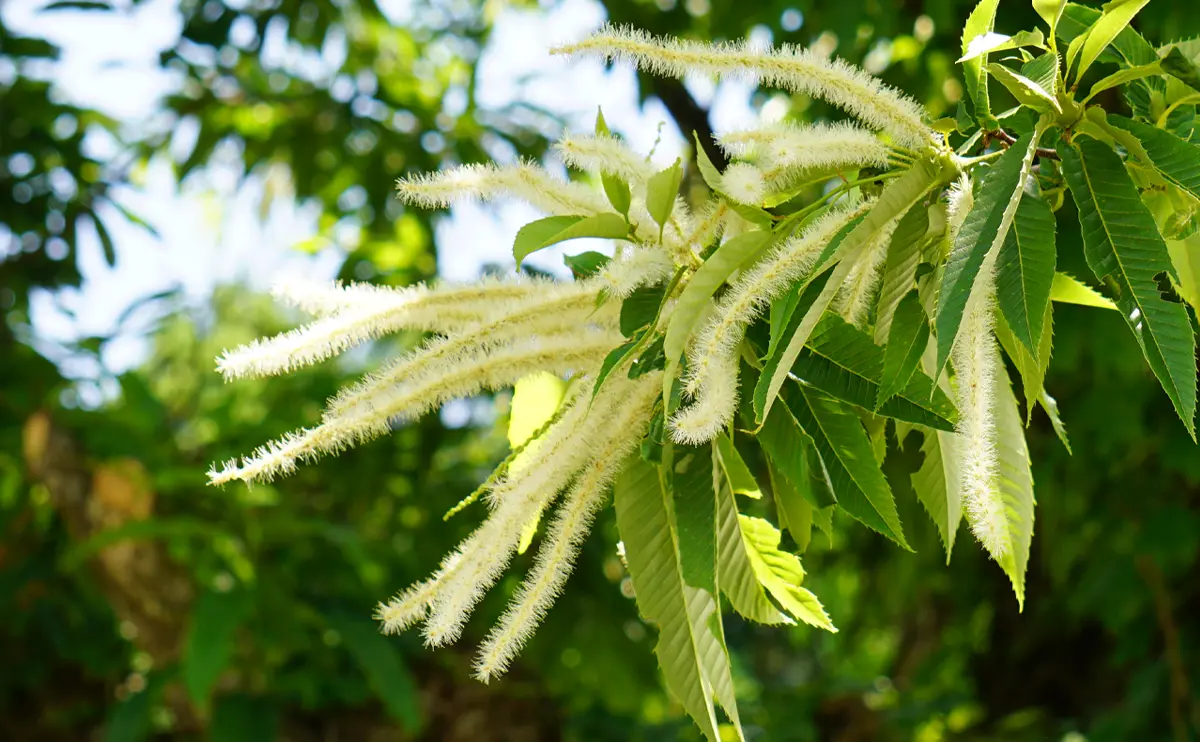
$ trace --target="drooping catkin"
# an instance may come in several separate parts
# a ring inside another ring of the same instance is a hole
[[[850,112],[870,127],[887,132],[897,143],[907,147],[920,148],[933,143],[933,133],[923,121],[923,109],[919,104],[865,72],[838,59],[829,59],[810,50],[787,45],[773,51],[761,51],[745,43],[707,44],[687,40],[655,38],[639,30],[627,27],[607,26],[584,40],[554,49],[554,53],[628,61],[655,74],[679,78],[693,73],[746,79],[826,100]]]
[[[643,376],[630,392],[621,411],[598,437],[596,449],[575,480],[553,520],[536,558],[535,566],[522,584],[500,621],[489,634],[478,654],[475,666],[475,677],[484,681],[503,673],[524,645],[561,592],[572,570],[580,547],[599,508],[603,505],[611,483],[645,431],[650,412],[661,386],[661,371]]]
[[[865,204],[848,201],[834,207],[796,237],[771,250],[763,259],[736,280],[715,307],[712,318],[704,325],[688,349],[689,370],[684,384],[692,402],[675,413],[671,421],[672,438],[681,443],[703,443],[717,435],[732,419],[737,403],[738,348],[748,325],[776,298],[784,293],[790,285],[806,276],[822,250],[837,233],[866,208]]]

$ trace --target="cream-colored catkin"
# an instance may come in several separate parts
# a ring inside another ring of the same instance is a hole
[[[838,311],[851,324],[864,329],[869,318],[869,314],[877,294],[891,239],[899,220],[893,220],[879,231],[863,252],[858,262],[848,275],[843,289],[837,300]]]
[[[952,354],[955,373],[956,398],[959,415],[956,431],[959,437],[956,448],[966,517],[973,534],[993,557],[999,561],[1011,549],[1001,489],[995,422],[995,386],[1002,362],[993,332],[994,296],[990,266],[985,266],[990,273],[982,277],[985,282],[972,296],[965,311],[961,329]]]
[[[494,512],[457,550],[453,569],[439,572],[440,589],[434,598],[423,632],[428,645],[439,646],[456,641],[475,606],[503,573],[518,545],[522,528],[537,514],[543,511],[604,443],[611,430],[636,428],[640,422],[631,418],[629,400],[636,383],[622,377],[606,380],[604,387],[589,404],[590,394],[580,394],[580,400],[552,429],[535,454],[537,459],[504,481],[488,495]],[[611,426],[614,419],[622,421],[618,427]]]
[[[540,336],[551,336],[575,330],[585,330],[589,325],[611,331],[616,327],[618,308],[613,306],[596,307],[600,282],[558,284],[550,287],[539,296],[493,307],[483,322],[466,327],[463,331],[434,339],[417,349],[386,364],[380,370],[367,375],[363,380],[339,392],[328,404],[324,417],[328,419],[356,406],[379,404],[376,400],[396,389],[399,384],[437,368],[445,370],[445,363],[463,354],[506,345],[519,339]]]
[[[453,398],[467,396],[483,390],[509,387],[525,375],[539,371],[563,374],[592,367],[623,339],[617,331],[601,332],[572,332],[535,338],[494,349],[475,349],[458,355],[439,366],[379,394],[367,403],[351,406],[327,418],[318,426],[298,431],[265,445],[240,462],[233,461],[209,472],[210,483],[219,484],[234,480],[267,481],[278,475],[293,472],[298,461],[337,452],[387,433],[395,422],[412,419]]]
[[[584,40],[555,49],[554,53],[628,61],[655,74],[679,78],[694,74],[746,79],[826,100],[850,112],[870,127],[887,132],[899,145],[921,149],[934,143],[934,133],[924,122],[923,109],[918,103],[863,71],[840,60],[827,58],[810,50],[786,45],[773,51],[761,51],[745,43],[709,44],[686,40],[654,38],[636,28],[607,26]]]
[[[464,165],[432,173],[413,176],[396,181],[398,194],[406,202],[426,208],[443,208],[459,201],[476,199],[489,200],[507,197],[525,201],[536,208],[553,215],[592,215],[612,211],[606,198],[594,189],[580,183],[566,181],[553,175],[534,163],[523,162],[513,166],[481,165]]]
[[[847,201],[835,206],[796,237],[773,249],[751,269],[734,281],[688,349],[689,371],[684,383],[691,402],[675,413],[671,420],[671,435],[676,442],[690,444],[706,443],[732,421],[737,402],[738,349],[748,325],[775,299],[787,291],[788,287],[808,274],[822,250],[837,233],[866,208],[866,204]]]
[[[604,503],[612,482],[644,433],[654,403],[661,388],[661,371],[643,376],[631,390],[623,408],[609,424],[607,430],[597,431],[596,447],[590,459],[579,473],[554,518],[536,558],[534,567],[521,586],[497,626],[491,631],[477,655],[474,675],[484,682],[504,672],[532,634],[563,589],[596,513]]]
[[[224,353],[217,360],[217,370],[228,379],[277,375],[325,360],[371,340],[403,330],[425,331],[446,333],[459,331],[495,316],[498,307],[502,311],[516,300],[555,293],[555,282],[540,279],[489,279],[470,286],[449,285],[434,287],[389,288],[355,284],[345,286],[331,285],[324,293],[307,284],[277,286],[274,294],[320,317],[309,324],[273,337],[257,340]]]

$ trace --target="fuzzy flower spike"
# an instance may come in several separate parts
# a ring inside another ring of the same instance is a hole
[[[656,39],[641,31],[627,27],[608,26],[585,40],[553,50],[560,54],[593,56],[632,63],[655,74],[680,78],[690,73],[741,78],[826,100],[850,112],[871,128],[886,132],[899,145],[919,149],[932,143],[931,131],[923,120],[923,109],[919,104],[859,69],[839,60],[831,60],[810,50],[788,46],[769,52],[757,50],[744,43],[710,45],[686,40]]]

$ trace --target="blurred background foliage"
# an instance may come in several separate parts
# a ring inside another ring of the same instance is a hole
[[[285,198],[320,206],[319,233],[306,250],[349,230],[356,235],[340,267],[342,277],[401,285],[435,276],[434,215],[403,210],[391,195],[396,176],[453,162],[543,155],[562,123],[555,113],[523,103],[485,111],[476,105],[478,62],[504,0],[415,0],[396,24],[370,0],[181,0],[182,33],[159,60],[177,81],[156,125],[134,130],[64,100],[39,68],[60,52],[42,39],[20,37],[0,25],[0,400],[0,740],[93,740],[687,740],[699,737],[657,682],[650,630],[638,619],[615,548],[611,516],[588,545],[567,591],[511,675],[488,687],[469,680],[469,648],[426,652],[416,636],[381,637],[369,617],[374,603],[427,573],[473,522],[472,510],[444,523],[441,515],[474,487],[506,452],[507,395],[475,401],[466,426],[447,427],[437,415],[270,486],[208,489],[207,466],[318,418],[323,399],[367,366],[420,340],[403,336],[331,365],[269,381],[224,385],[210,369],[217,351],[294,323],[268,299],[242,287],[220,287],[200,309],[169,296],[129,297],[163,304],[145,364],[116,378],[116,390],[98,404],[82,405],[29,319],[30,294],[79,284],[78,234],[94,229],[109,263],[119,259],[105,220],[118,218],[155,229],[112,195],[141,164],[167,157],[182,180],[229,151],[243,176],[263,178],[265,203]],[[1041,418],[1030,431],[1039,503],[1026,611],[1019,615],[1003,576],[965,536],[946,567],[936,535],[905,484],[921,458],[914,444],[886,462],[917,554],[905,554],[847,522],[814,539],[804,559],[812,584],[841,628],[840,634],[728,624],[748,732],[760,740],[1196,741],[1200,728],[1200,458],[1115,315],[1060,307],[1049,387],[1057,397],[1075,449],[1070,457]],[[832,49],[922,99],[935,116],[953,112],[963,92],[954,61],[969,0],[605,0],[609,20],[701,40],[766,37]],[[640,95],[660,99],[683,134],[711,132],[709,111],[681,83],[639,77]],[[1154,0],[1137,19],[1143,34],[1160,43],[1200,32],[1192,0]],[[782,105],[799,119],[833,114],[808,100],[761,90],[752,103]],[[42,13],[121,13],[106,0],[39,2]],[[1003,0],[1001,31],[1033,27],[1028,3]],[[121,142],[114,156],[100,158],[82,144],[97,129]],[[510,576],[473,625],[487,627],[516,583]],[[1062,265],[1081,266],[1079,235],[1061,234]],[[346,49],[332,71],[310,63],[332,40]],[[64,350],[97,358],[108,338],[92,336]],[[286,41],[286,59],[267,58],[262,40],[273,35]]]

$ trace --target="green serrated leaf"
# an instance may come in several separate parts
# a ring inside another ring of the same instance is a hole
[[[977,121],[985,121],[991,116],[987,77],[984,68],[986,54],[963,61],[964,73],[968,92],[974,105]],[[969,53],[971,43],[975,38],[993,31],[999,0],[980,0],[968,17],[964,25],[961,40],[961,52],[965,55]]]
[[[966,51],[962,57],[958,59],[956,63],[961,63],[981,57],[989,53],[1011,50],[1027,46],[1034,46],[1040,48],[1044,48],[1045,37],[1039,29],[1032,31],[1022,31],[1012,36],[992,32],[988,32],[977,36],[968,43]]]
[[[251,607],[251,594],[242,588],[221,592],[209,589],[200,595],[193,608],[182,657],[182,680],[189,697],[197,706],[207,709],[211,693],[220,674],[228,665],[233,655],[236,631],[245,619]]]
[[[1200,146],[1184,140],[1169,132],[1122,116],[1110,114],[1107,118],[1108,123],[1132,134],[1141,144],[1143,152],[1157,172],[1174,185],[1200,199]]]
[[[998,63],[990,63],[986,68],[989,73],[1008,90],[1019,103],[1038,111],[1047,111],[1052,110],[1057,113],[1062,113],[1061,107],[1054,95],[1033,80]]]
[[[796,542],[800,553],[805,552],[810,542],[815,509],[811,501],[811,497],[802,493],[785,477],[776,471],[776,467],[768,461],[768,472],[779,521],[782,528],[786,528]]]
[[[667,360],[663,379],[664,389],[664,399],[668,398],[670,386],[678,372],[679,364],[689,338],[711,306],[710,299],[717,290],[736,270],[749,264],[760,256],[773,239],[773,235],[770,231],[755,230],[735,237],[722,244],[694,273],[676,302],[666,332],[664,351]]]
[[[716,448],[718,461],[721,468],[721,472],[733,493],[747,496],[756,499],[760,499],[762,495],[760,487],[736,448],[729,434],[723,434],[714,439],[713,444]]]
[[[1150,0],[1112,0],[1106,4],[1100,17],[1091,27],[1079,51],[1079,61],[1075,76],[1076,80],[1081,79],[1091,65],[1128,25],[1135,16]]]
[[[1039,356],[1036,360],[1026,348],[1017,341],[1003,315],[998,317],[995,327],[995,334],[1005,352],[1012,361],[1022,379],[1026,408],[1026,426],[1031,422],[1034,405],[1040,405],[1048,416],[1057,435],[1069,454],[1071,449],[1064,425],[1059,415],[1056,401],[1045,392],[1044,381],[1052,351],[1053,335],[1053,316],[1051,307],[1047,307],[1039,347]]]
[[[682,168],[678,158],[674,164],[650,177],[646,187],[646,207],[651,216],[660,228],[660,235],[672,213],[679,190],[682,174]]]
[[[884,360],[874,408],[877,412],[893,397],[909,386],[927,346],[930,335],[927,320],[915,287],[899,302],[884,351]]]
[[[1056,221],[1048,203],[1039,197],[1023,193],[1012,226],[998,253],[996,265],[996,293],[998,306],[1006,318],[1015,335],[1033,356],[1037,358],[1042,322],[1050,302],[1051,287],[1054,279],[1056,259],[1055,235]]]
[[[831,312],[825,316],[814,332],[808,346],[793,366],[792,372],[797,378],[835,398],[867,410],[873,410],[879,397],[879,384],[884,372],[885,350],[874,344],[868,335]],[[876,414],[945,430],[953,430],[957,412],[949,398],[939,389],[934,389],[933,380],[923,374],[913,373],[904,387],[880,407]]]
[[[702,590],[689,587],[683,581],[677,543],[677,531],[673,521],[671,493],[664,487],[658,469],[633,456],[613,485],[616,516],[639,609],[644,617],[658,626],[659,637],[655,650],[668,687],[710,742],[717,742],[719,737],[708,669],[714,658],[725,657],[724,649],[708,627],[708,619],[716,610],[715,600]]]
[[[1036,133],[1027,134],[1002,155],[984,176],[976,188],[975,203],[957,234],[950,254],[946,261],[940,284],[937,314],[935,321],[937,344],[936,376],[944,369],[959,329],[969,296],[987,254],[1002,245],[1014,220],[1029,168],[1036,149],[1037,138]]]
[[[781,340],[793,334],[798,326],[798,322],[793,321],[795,312],[800,311],[802,318],[813,303],[822,293],[830,275],[828,271],[820,273],[821,268],[830,260],[846,237],[857,227],[863,217],[858,217],[847,224],[838,231],[819,255],[814,264],[814,270],[819,274],[810,280],[805,279],[795,282],[786,294],[772,303],[769,319],[770,327],[770,337],[769,346],[765,358],[775,361],[769,368],[775,368],[779,360]]]
[[[1174,274],[1168,250],[1151,215],[1119,156],[1103,143],[1081,136],[1072,146],[1060,147],[1064,175],[1079,210],[1084,242],[1085,258],[1099,280],[1114,286],[1117,294],[1116,303],[1138,341],[1151,368],[1162,384],[1190,435],[1195,439],[1196,377],[1195,339],[1186,309],[1181,305],[1164,299],[1158,291],[1157,276]]]
[[[597,375],[595,384],[592,393],[592,400],[596,397],[604,382],[611,373],[637,345],[645,333],[638,334],[627,342],[610,351],[606,356]]]
[[[876,314],[874,337],[876,343],[882,346],[889,336],[894,315],[901,301],[915,285],[916,270],[921,258],[920,247],[928,232],[930,223],[928,209],[912,208],[899,222],[890,242],[883,272]]]
[[[784,391],[785,402],[801,426],[811,437],[829,476],[840,507],[857,520],[891,539],[907,550],[911,550],[904,537],[891,490],[873,453],[870,442],[858,416],[842,403],[814,389],[790,384]]]
[[[834,265],[823,290],[806,312],[783,350],[775,361],[772,373],[763,373],[755,390],[753,402],[757,420],[761,422],[768,414],[793,365],[821,318],[868,245],[872,244],[883,230],[888,229],[894,221],[899,220],[929,192],[942,176],[940,170],[930,163],[921,161],[905,174],[888,183],[871,210],[840,243],[830,262]],[[808,278],[809,283],[819,277],[819,273]]]
[[[784,477],[793,488],[818,508],[833,506],[837,501],[832,485],[828,483],[823,465],[820,461],[811,437],[803,430],[787,405],[780,405],[772,411],[757,432],[756,437],[774,471]],[[753,411],[743,410],[743,418],[752,419]]]
[[[1056,272],[1054,276],[1051,288],[1051,298],[1053,302],[1067,303],[1113,310],[1117,310],[1117,306],[1111,301],[1093,289],[1068,274]]]
[[[766,624],[784,624],[793,622],[772,604],[751,567],[747,546],[743,538],[735,496],[724,479],[717,482],[718,512],[718,569],[720,589],[729,599],[735,611],[747,619]]]
[[[919,501],[935,524],[946,553],[946,559],[949,564],[957,530],[962,516],[962,496],[959,475],[956,464],[957,456],[954,448],[956,441],[954,434],[940,431],[926,430],[921,448],[924,458],[920,469],[911,475],[911,483]]]
[[[665,283],[654,286],[635,289],[622,303],[619,318],[619,327],[623,336],[629,338],[638,330],[643,328],[650,324],[656,317],[665,295]]]
[[[1033,81],[1041,88],[1052,96],[1058,96],[1059,58],[1056,53],[1048,52],[1034,58],[1023,65],[1020,72],[1023,76]]]
[[[1160,75],[1163,71],[1162,65],[1158,62],[1120,70],[1107,76],[1096,82],[1081,103],[1085,104],[1102,91],[1149,77]]]
[[[739,515],[739,523],[748,551],[750,563],[759,581],[787,612],[797,619],[815,627],[836,633],[836,629],[816,596],[801,586],[805,574],[798,556],[779,550],[781,534],[767,520]]]
[[[1177,46],[1172,46],[1161,59],[1161,67],[1162,71],[1172,76],[1195,91],[1200,91],[1200,72],[1193,60],[1187,57]]]

